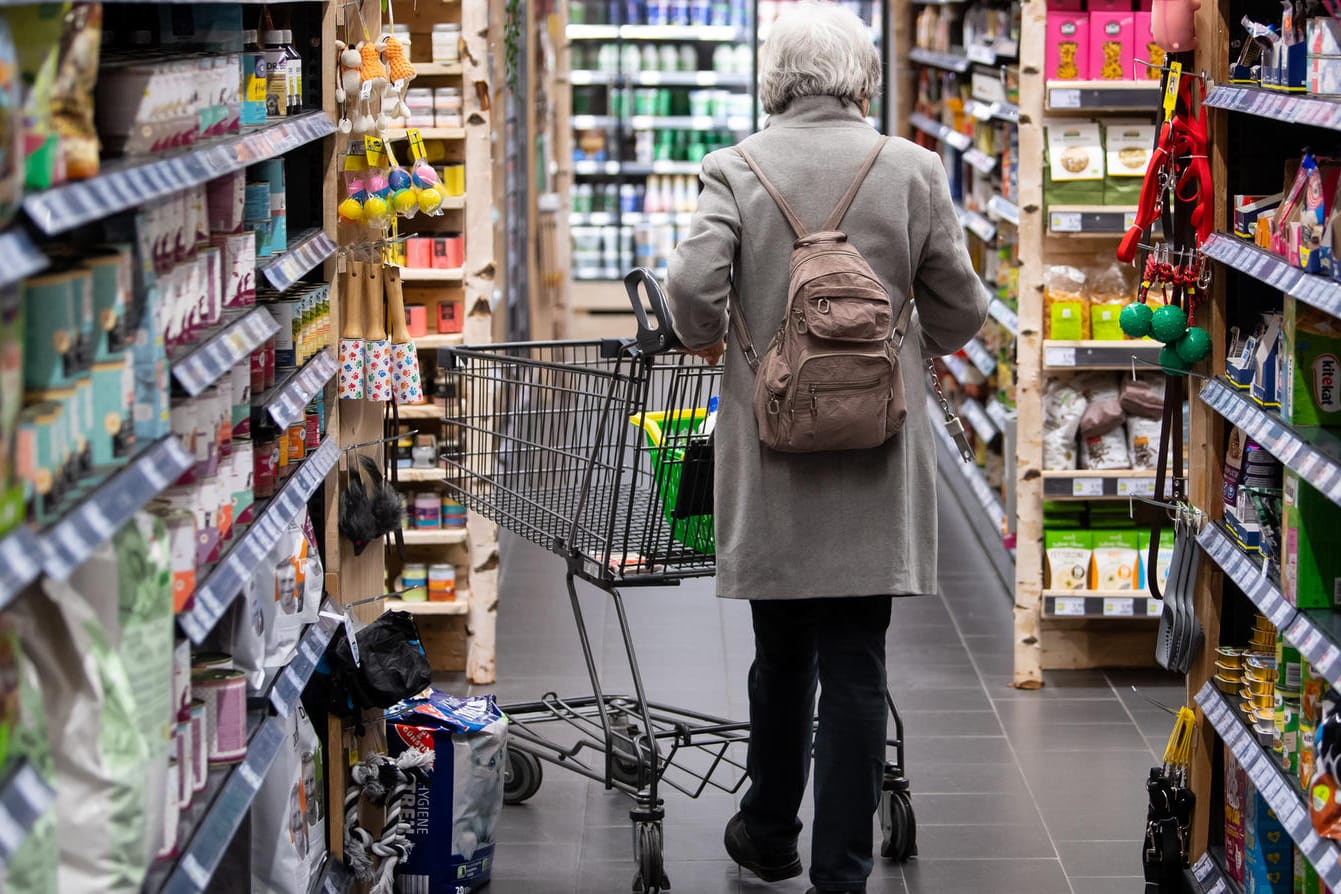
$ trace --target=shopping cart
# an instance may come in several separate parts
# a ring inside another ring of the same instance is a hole
[[[654,894],[671,887],[664,868],[662,785],[694,798],[710,789],[735,794],[744,783],[749,724],[649,700],[644,689],[621,588],[670,585],[716,572],[712,507],[713,467],[710,408],[715,406],[722,368],[670,350],[675,346],[666,299],[650,270],[638,269],[624,280],[637,320],[638,336],[628,340],[513,343],[441,349],[440,360],[456,380],[459,412],[448,419],[452,449],[444,454],[448,485],[471,510],[567,560],[566,585],[593,693],[570,698],[549,692],[536,701],[504,706],[511,723],[504,800],[515,805],[533,796],[542,783],[542,761],[565,768],[631,796],[636,870],[633,891]],[[605,692],[575,585],[577,577],[594,584],[612,598],[632,679],[632,695]],[[915,853],[915,824],[904,766],[903,724],[890,697],[896,760],[887,763],[880,809],[883,857],[903,861]]]

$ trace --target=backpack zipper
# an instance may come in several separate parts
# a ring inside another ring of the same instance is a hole
[[[869,388],[880,383],[881,377],[861,381],[815,384],[808,386],[811,400],[811,409],[812,415],[817,415],[817,397],[819,393],[846,391],[854,391]]]

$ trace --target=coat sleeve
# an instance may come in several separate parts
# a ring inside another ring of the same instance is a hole
[[[667,293],[676,335],[685,347],[696,350],[710,347],[724,338],[727,328],[727,308],[732,266],[740,240],[740,216],[735,198],[718,161],[712,154],[704,158],[701,175],[702,189],[697,210],[692,217],[689,235],[679,243],[669,261]]]
[[[941,356],[958,350],[976,334],[986,318],[988,299],[985,288],[972,266],[965,243],[965,235],[956,215],[942,163],[935,154],[928,154],[928,195],[929,233],[915,276],[914,296],[922,334],[922,348],[925,357]]]

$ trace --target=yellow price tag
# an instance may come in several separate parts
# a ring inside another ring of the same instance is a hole
[[[1165,121],[1170,120],[1176,107],[1181,76],[1181,62],[1174,61],[1169,64],[1169,71],[1164,94],[1163,109],[1165,113]]]
[[[367,170],[367,160],[364,154],[362,144],[355,143],[351,143],[345,157],[344,170],[352,172],[363,171]]]
[[[368,164],[373,167],[385,167],[385,162],[384,148],[383,141],[379,138],[366,136],[364,139],[365,148]]]
[[[412,159],[417,161],[426,157],[426,151],[423,139],[419,128],[412,128],[407,132]]]
[[[385,152],[386,160],[386,165],[388,168],[397,166],[398,162],[394,153],[393,144],[390,142],[386,142],[383,147]]]

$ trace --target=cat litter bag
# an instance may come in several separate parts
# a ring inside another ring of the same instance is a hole
[[[393,759],[409,748],[433,752],[435,758],[402,802],[402,822],[409,824],[410,855],[397,866],[396,894],[455,894],[477,890],[490,880],[495,846],[494,833],[502,806],[508,723],[491,695],[460,699],[432,689],[426,697],[404,701],[386,711],[388,752]]]
[[[251,829],[252,852],[251,891],[266,894],[306,894],[326,854],[326,813],[321,781],[324,777],[321,744],[314,727],[304,708],[299,703],[286,721],[286,738],[253,803]]]

